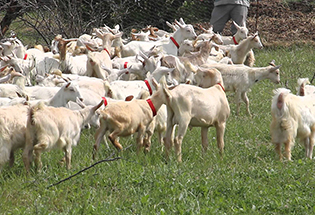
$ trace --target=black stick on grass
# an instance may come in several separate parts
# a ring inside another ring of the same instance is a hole
[[[315,72],[310,82],[311,83],[312,83],[315,77]]]
[[[59,185],[59,184],[68,180],[72,178],[89,169],[95,166],[100,163],[104,162],[108,162],[115,161],[120,159],[124,159],[121,157],[110,158],[116,153],[114,151],[108,158],[101,160],[81,170],[73,175],[70,176],[57,182],[57,183],[52,184],[47,187],[47,189],[54,186]],[[131,147],[133,145],[130,145],[123,150],[125,150]]]
[[[121,157],[116,157],[114,158],[110,158],[101,160],[81,170],[73,175],[70,176],[64,179],[59,181],[56,183],[50,185],[46,188],[51,188],[49,187],[55,186],[70,179],[87,170],[91,168],[100,163],[105,162],[115,161],[123,158]]]

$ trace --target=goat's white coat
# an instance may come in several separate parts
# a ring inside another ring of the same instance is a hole
[[[221,72],[226,92],[227,91],[231,91],[236,93],[236,98],[235,96],[237,107],[237,114],[239,114],[240,106],[242,99],[246,105],[247,114],[251,115],[249,109],[249,100],[247,96],[248,90],[256,83],[263,80],[268,79],[276,84],[280,83],[280,69],[279,71],[280,66],[275,66],[273,62],[270,63],[273,64],[266,67],[250,67],[243,65],[236,65],[218,64],[214,64],[202,65],[205,67],[218,69]],[[207,87],[201,83],[197,83],[198,86]]]
[[[285,146],[285,157],[289,160],[291,160],[291,150],[295,142],[295,138],[299,138],[305,147],[305,156],[312,159],[313,151],[315,140],[315,94],[310,95],[306,96],[297,96],[291,93],[290,94],[290,90],[284,88],[280,88],[274,91],[274,96],[272,100],[271,109],[272,121],[270,127],[271,136],[272,142],[276,147],[275,149],[281,160],[282,159],[281,146],[283,143]]]

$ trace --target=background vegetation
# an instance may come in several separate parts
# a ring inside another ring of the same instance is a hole
[[[15,29],[18,31],[26,28],[30,29],[27,36],[32,36],[32,40],[24,43],[31,45],[38,43],[45,45],[49,45],[51,40],[58,34],[62,34],[66,38],[70,38],[77,37],[85,33],[91,33],[93,28],[102,26],[105,24],[111,27],[119,23],[121,31],[128,32],[133,28],[140,29],[149,25],[155,26],[164,29],[169,29],[165,22],[185,17],[185,21],[190,23],[203,22],[209,22],[213,5],[213,0],[157,0],[153,1],[143,0],[137,0],[133,1],[125,0],[81,0],[77,1],[69,0],[7,0],[0,3],[0,29],[4,36],[9,34],[7,25],[12,23],[8,20],[14,20],[19,23],[20,27]],[[130,36],[126,32],[125,37]]]
[[[307,77],[312,78],[314,71],[314,47],[308,46],[294,46],[285,48],[267,48],[255,51],[257,60],[256,66],[265,66],[274,58],[277,65],[281,63],[281,85],[275,85],[268,81],[258,82],[249,94],[251,110],[253,114],[252,119],[246,115],[244,106],[242,106],[240,116],[236,117],[233,94],[228,94],[232,112],[227,124],[225,138],[225,151],[223,159],[220,159],[215,141],[215,133],[212,127],[209,133],[210,140],[209,149],[205,155],[201,153],[200,128],[194,128],[187,133],[183,142],[183,163],[177,164],[173,155],[166,164],[162,148],[154,135],[152,150],[148,155],[141,154],[137,155],[133,138],[121,139],[124,147],[132,146],[122,153],[112,157],[121,156],[120,160],[102,163],[58,185],[47,188],[51,185],[79,171],[95,162],[91,159],[95,130],[85,130],[82,134],[80,143],[73,151],[73,168],[67,172],[65,166],[61,166],[57,163],[63,155],[61,151],[51,151],[43,154],[43,170],[40,174],[33,171],[29,177],[25,176],[25,172],[22,160],[18,151],[15,166],[11,169],[6,165],[0,176],[0,210],[2,214],[241,214],[315,214],[315,208],[313,204],[314,196],[313,191],[315,187],[314,162],[305,158],[303,145],[296,144],[292,152],[293,162],[280,162],[276,157],[273,146],[270,142],[269,125],[271,121],[270,108],[273,88],[288,86],[294,94],[297,77]],[[99,160],[109,157],[115,150],[112,144],[108,150],[102,145],[99,155]]]

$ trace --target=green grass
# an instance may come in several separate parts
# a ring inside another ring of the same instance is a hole
[[[281,85],[276,85],[268,81],[263,81],[256,84],[249,93],[250,107],[253,117],[248,117],[242,104],[240,116],[236,117],[232,94],[228,95],[232,112],[227,124],[225,138],[225,151],[223,159],[220,158],[214,137],[216,133],[212,127],[209,132],[209,151],[205,154],[201,154],[200,129],[194,128],[188,131],[183,142],[183,163],[177,164],[173,155],[167,164],[161,147],[154,135],[151,153],[145,155],[141,153],[137,155],[133,138],[121,139],[124,147],[134,145],[119,155],[124,159],[102,163],[58,185],[48,188],[47,187],[79,171],[95,162],[91,159],[95,130],[87,130],[82,133],[80,144],[73,149],[72,169],[67,171],[65,167],[57,164],[63,155],[61,151],[53,151],[44,153],[42,157],[44,167],[42,173],[36,173],[33,167],[32,172],[27,178],[24,169],[20,150],[17,154],[14,168],[4,167],[0,176],[0,214],[7,214],[300,214],[315,214],[314,197],[315,179],[313,161],[305,158],[303,145],[296,144],[292,152],[293,162],[280,162],[276,157],[273,146],[270,142],[269,125],[271,121],[270,108],[273,89],[287,85],[296,94],[295,86],[298,77],[307,77],[311,79],[315,70],[314,47],[308,46],[295,46],[286,48],[271,48],[255,51],[257,61],[255,66],[266,66],[273,58],[277,65],[281,64]],[[98,159],[105,159],[115,151],[113,145],[109,150],[102,145]]]

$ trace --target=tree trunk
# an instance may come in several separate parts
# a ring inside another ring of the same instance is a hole
[[[8,4],[7,8],[4,10],[6,10],[6,14],[5,15],[0,23],[0,30],[1,32],[0,39],[2,39],[9,28],[10,25],[20,14],[21,9],[22,11],[22,7],[17,0],[11,0]]]

